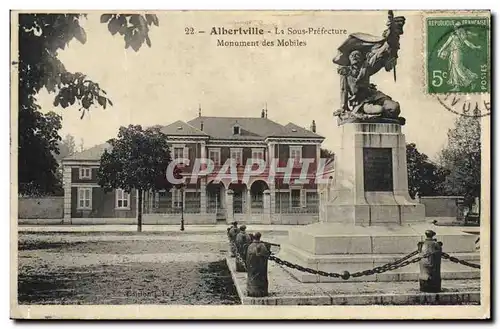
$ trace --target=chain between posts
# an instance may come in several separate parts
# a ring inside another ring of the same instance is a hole
[[[234,245],[235,255],[235,256],[238,262],[243,265],[246,271],[247,269],[246,264],[245,262],[239,253],[234,242],[230,241],[230,246],[233,247]]]
[[[343,271],[342,273],[328,272],[308,268],[295,264],[289,262],[281,259],[273,255],[269,256],[269,259],[276,262],[277,264],[286,266],[304,272],[316,275],[319,275],[328,277],[339,278],[346,280],[352,277],[357,277],[366,276],[383,273],[389,271],[404,267],[416,262],[420,261],[423,257],[429,257],[431,253],[425,254],[427,255],[417,257],[411,260],[408,260],[418,254],[417,250],[402,258],[390,263],[367,270],[356,272],[351,274],[347,271]]]
[[[468,262],[464,260],[461,260],[448,254],[443,252],[442,254],[442,258],[445,259],[447,259],[452,262],[467,266],[473,268],[479,269],[481,268],[480,264],[476,264]]]
[[[372,269],[350,273],[347,270],[340,273],[317,270],[289,262],[278,257],[272,254],[268,257],[268,259],[275,262],[279,265],[288,267],[303,272],[315,275],[318,275],[327,277],[340,278],[347,280],[352,277],[354,278],[376,274],[380,274],[385,272],[394,270],[405,267],[411,264],[419,262],[421,259],[426,258],[432,255],[431,251],[425,255],[416,257],[412,259],[411,258],[418,255],[419,251],[415,250],[407,255],[395,261],[379,266],[375,267]],[[447,259],[452,262],[461,264],[470,267],[480,269],[480,265],[461,260],[444,252],[440,252],[443,259]],[[238,260],[246,269],[246,265],[239,254],[236,248],[236,256]],[[280,245],[263,241],[266,244],[280,247]]]

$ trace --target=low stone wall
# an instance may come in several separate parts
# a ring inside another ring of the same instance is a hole
[[[63,215],[64,197],[41,197],[37,198],[25,197],[18,197],[18,217],[21,219],[62,219]]]
[[[143,214],[143,224],[146,225],[158,224],[161,225],[180,225],[181,219],[180,214]],[[215,224],[217,223],[215,214],[197,214],[186,213],[184,216],[184,221],[185,225],[194,224]]]
[[[115,225],[122,224],[133,225],[137,224],[137,218],[72,218],[64,220],[64,224],[77,225]]]
[[[305,225],[315,223],[319,221],[319,214],[310,213],[312,214],[273,214],[271,218],[271,224],[288,225]]]
[[[463,197],[457,196],[421,196],[419,202],[425,206],[425,217],[439,217],[456,218],[459,214],[459,210],[457,204],[457,200],[463,199]]]
[[[240,224],[265,224],[288,225],[305,225],[315,223],[319,221],[319,214],[315,213],[307,214],[266,214],[262,213],[260,214],[234,214],[233,217],[228,217],[225,221],[229,224],[236,220]]]

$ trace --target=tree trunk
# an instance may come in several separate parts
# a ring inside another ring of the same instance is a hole
[[[140,232],[142,231],[142,219],[143,201],[143,192],[142,190],[138,190],[138,207],[137,211],[138,217],[137,231]]]

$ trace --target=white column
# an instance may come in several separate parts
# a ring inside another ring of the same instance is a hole
[[[252,213],[251,212],[251,191],[249,187],[247,187],[246,200],[246,208],[245,212],[248,214]]]
[[[320,144],[317,144],[316,147],[316,169],[318,166],[319,160],[321,157]]]
[[[200,143],[201,147],[201,155],[200,155],[202,159],[205,159],[206,157],[206,143],[205,141],[201,141]]]
[[[206,176],[204,177],[200,177],[200,214],[206,214],[207,207],[206,188]]]
[[[270,193],[270,212],[272,215],[275,211],[275,186],[274,177],[272,180],[268,180],[269,189]],[[272,142],[270,142],[268,148],[268,155],[267,162],[269,166],[271,162],[275,157],[275,147],[276,143]]]
[[[71,223],[71,171],[71,167],[65,166],[63,168],[63,178],[64,200],[64,218],[63,223]]]
[[[274,157],[275,159],[275,144],[277,143],[271,142],[269,143],[268,144],[268,153],[267,160],[269,164]]]
[[[229,224],[230,223],[234,221],[233,202],[233,196],[234,192],[230,189],[228,189],[226,193],[226,201],[225,199],[226,207],[226,220]]]
[[[265,223],[267,223],[271,224],[271,212],[272,214],[271,207],[271,194],[270,190],[265,190],[263,193],[263,219]]]

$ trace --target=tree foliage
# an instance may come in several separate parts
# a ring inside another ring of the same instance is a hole
[[[58,163],[52,154],[59,154],[58,144],[61,139],[57,132],[61,127],[61,117],[52,111],[44,115],[38,111],[38,106],[35,104],[30,105],[36,108],[19,112],[19,126],[22,126],[25,133],[19,135],[18,158],[19,194],[24,195],[38,196],[57,193],[61,187],[61,183],[57,176],[57,171]]]
[[[100,165],[98,172],[98,184],[107,191],[119,188],[129,192],[133,190],[138,190],[139,200],[138,218],[139,217],[138,227],[140,231],[142,216],[142,192],[149,190],[156,190],[160,188],[168,188],[168,182],[166,178],[166,170],[170,161],[170,155],[169,148],[167,144],[167,136],[161,132],[159,128],[151,128],[143,130],[140,125],[130,125],[127,127],[120,127],[117,138],[107,141],[111,146],[111,152],[105,151],[101,158]]]
[[[117,33],[124,37],[125,45],[125,49],[130,47],[137,52],[145,42],[151,48],[151,41],[149,37],[149,26],[154,25],[159,27],[159,22],[157,16],[148,14],[144,15],[132,14],[103,14],[101,17],[101,23],[106,23],[109,31],[113,36]]]
[[[59,162],[63,160],[65,158],[75,153],[76,151],[76,146],[75,139],[72,135],[68,134],[58,143],[59,154],[54,154],[55,159]]]
[[[423,196],[443,195],[443,185],[447,175],[448,175],[448,171],[440,166],[431,162],[426,154],[419,152],[414,143],[410,143],[406,145],[406,149],[409,193],[412,198],[415,198],[416,194]]]
[[[440,163],[451,173],[447,177],[445,183],[445,188],[447,193],[454,195],[464,196],[466,206],[471,205],[475,197],[480,197],[481,187],[481,130],[479,118],[460,116],[455,123],[455,127],[448,132],[448,144],[443,150],[440,155]]]
[[[65,49],[74,38],[83,44],[87,39],[86,31],[80,25],[80,20],[86,15],[74,14],[19,14],[19,48],[18,61],[11,64],[18,66],[19,80],[18,96],[19,116],[19,181],[20,193],[25,194],[33,193],[38,194],[50,193],[54,188],[57,163],[53,158],[54,148],[50,146],[58,139],[57,131],[61,125],[44,123],[54,123],[54,116],[50,114],[42,114],[35,95],[43,88],[54,95],[54,106],[65,108],[76,104],[84,117],[85,112],[96,106],[105,108],[113,103],[107,96],[105,90],[81,72],[68,72],[63,64],[58,58],[58,52]],[[150,24],[158,25],[158,20],[155,15],[124,15],[114,14],[101,16],[111,17],[107,21],[109,26],[114,19],[120,22],[119,33],[125,37],[126,49],[130,46],[137,51],[144,42],[151,47],[151,42],[148,35]],[[33,155],[39,156],[38,162],[47,162],[42,166],[34,166]],[[50,132],[39,130],[52,128]]]
[[[334,159],[335,155],[335,153],[329,149],[321,148],[320,151],[320,158],[330,159]]]

